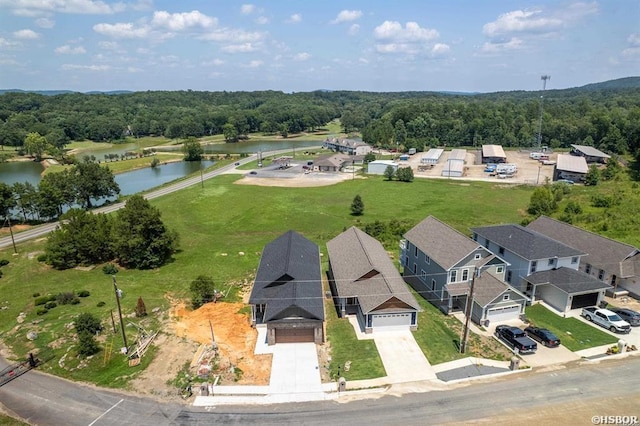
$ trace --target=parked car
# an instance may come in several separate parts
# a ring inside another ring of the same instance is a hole
[[[517,327],[502,325],[497,325],[495,332],[496,337],[504,342],[516,352],[522,354],[535,353],[537,349],[537,343],[532,339],[526,335],[524,331]]]
[[[630,324],[622,319],[619,315],[607,309],[599,309],[595,307],[584,307],[581,314],[586,320],[591,321],[613,332],[622,333],[629,333],[631,330]]]
[[[252,175],[256,175],[257,173],[258,172],[254,170],[249,173]]]
[[[237,162],[236,161],[235,166],[239,166],[240,164],[241,163]]]
[[[533,339],[541,343],[545,346],[550,347],[556,347],[560,345],[560,339],[554,334],[550,331],[544,328],[529,326],[524,330],[527,335]]]
[[[622,319],[626,321],[632,326],[640,326],[640,313],[626,308],[609,308],[609,310],[619,315]]]
[[[573,185],[574,183],[574,181],[567,179],[559,179],[555,182],[563,183],[569,185]]]

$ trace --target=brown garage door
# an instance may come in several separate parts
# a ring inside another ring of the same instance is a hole
[[[293,343],[310,342],[314,342],[314,328],[287,328],[285,329],[276,329],[276,343]]]

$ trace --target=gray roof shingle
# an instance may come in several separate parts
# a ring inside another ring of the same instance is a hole
[[[404,237],[421,251],[426,254],[439,265],[446,270],[450,269],[471,253],[480,247],[478,243],[432,216],[429,216],[404,234]]]
[[[319,249],[317,245],[294,231],[289,231],[267,244],[264,248],[249,301],[250,304],[266,304],[264,320],[269,321],[282,319],[293,316],[317,320],[324,320],[324,310],[319,253]]]
[[[327,242],[328,254],[336,285],[336,289],[339,297],[357,297],[363,313],[372,312],[382,304],[395,298],[409,307],[396,310],[420,310],[419,305],[381,244],[374,238],[354,226]]]
[[[505,225],[500,225],[472,228],[472,231],[482,237],[502,247],[506,250],[514,253],[527,260],[535,260],[556,257],[569,257],[585,255],[585,253],[548,237],[533,230],[514,224],[507,224]]]
[[[536,272],[526,277],[525,280],[533,284],[550,284],[569,294],[574,294],[611,288],[609,285],[584,272],[565,267],[560,268]]]
[[[621,278],[626,278],[636,275],[634,264],[640,251],[638,248],[591,232],[546,216],[540,216],[526,227],[588,254],[587,262],[595,267],[614,273]]]

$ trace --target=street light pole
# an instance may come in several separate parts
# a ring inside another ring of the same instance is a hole
[[[128,351],[128,346],[123,320],[121,309],[120,298],[121,290],[118,289],[116,281],[115,275],[112,275],[114,290],[116,299],[121,329],[125,352],[126,354]]]
[[[473,297],[475,281],[475,277],[479,277],[480,270],[481,269],[477,268],[472,278],[469,295],[467,298],[465,313],[465,322],[464,326],[463,335],[460,348],[460,353],[464,354],[466,349],[468,337],[469,325],[470,320],[473,301]]]

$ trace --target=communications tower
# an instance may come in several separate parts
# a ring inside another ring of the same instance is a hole
[[[540,97],[539,115],[539,119],[537,139],[537,149],[540,151],[541,147],[542,133],[541,135],[542,130],[543,108],[544,92],[546,88],[546,84],[547,80],[550,80],[551,76],[549,75],[541,75],[541,79],[543,82],[543,92]]]

